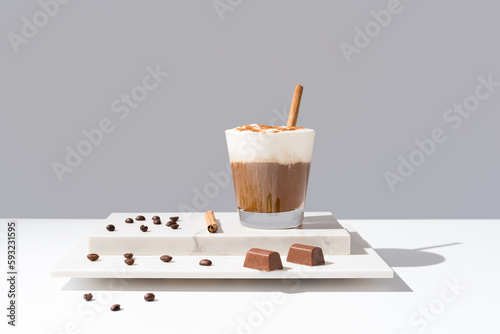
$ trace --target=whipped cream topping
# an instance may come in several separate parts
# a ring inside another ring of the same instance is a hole
[[[284,164],[291,164],[299,162],[310,162],[312,157],[315,130],[299,127],[289,128],[285,126],[266,126],[255,124],[250,124],[231,129],[225,131],[230,161],[235,162],[276,162]]]

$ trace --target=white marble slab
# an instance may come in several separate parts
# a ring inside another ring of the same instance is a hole
[[[247,279],[305,279],[310,278],[321,279],[344,278],[393,278],[393,271],[383,260],[355,231],[346,232],[351,235],[351,255],[325,255],[326,265],[311,267],[286,262],[286,253],[282,254],[283,269],[270,272],[263,272],[243,267],[244,255],[230,256],[218,256],[209,254],[184,256],[175,256],[170,263],[162,263],[158,256],[135,255],[135,265],[127,266],[122,255],[103,255],[97,262],[92,262],[86,259],[87,249],[85,243],[80,244],[74,251],[66,256],[51,272],[52,276],[59,277],[114,278],[160,278],[193,279],[232,279],[236,278]],[[208,267],[199,266],[199,261],[204,258],[212,259],[213,265]]]
[[[338,222],[330,212],[306,212],[302,226],[294,229],[274,230],[265,230],[248,228],[241,225],[237,212],[215,212],[218,221],[219,231],[215,233],[208,233],[205,223],[204,213],[113,213],[104,221],[102,227],[91,235],[88,242],[88,253],[96,253],[101,256],[110,255],[121,255],[129,252],[139,255],[155,255],[168,254],[174,256],[207,255],[215,256],[228,255],[245,255],[249,248],[261,248],[276,251],[282,255],[286,255],[290,246],[295,243],[299,243],[321,247],[325,255],[347,255],[350,251],[350,235]],[[179,228],[174,230],[165,225],[170,216],[179,216]],[[124,222],[126,218],[134,218],[140,214],[144,215],[147,221],[137,221],[131,224]],[[160,216],[162,220],[162,225],[154,225],[151,218],[156,215]],[[107,224],[113,224],[117,230],[111,232],[106,230]],[[148,225],[148,231],[143,233],[140,229],[140,225]]]

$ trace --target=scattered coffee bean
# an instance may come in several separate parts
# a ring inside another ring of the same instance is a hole
[[[115,304],[111,306],[110,309],[112,311],[119,311],[121,309],[120,304]]]
[[[177,216],[173,216],[175,217],[170,217],[169,216],[170,220],[174,221],[174,222],[178,220],[180,218]]]
[[[153,220],[153,224],[156,224],[157,225],[162,223],[160,219],[156,219],[158,220]]]
[[[126,259],[132,259],[133,257],[133,253],[125,253],[124,256]]]
[[[83,297],[86,301],[91,301],[93,297],[94,296],[90,293],[86,294],[84,294]]]
[[[155,297],[156,296],[152,293],[147,293],[144,297],[145,300],[149,302],[152,301],[154,301]]]
[[[138,221],[144,221],[145,219],[145,217],[141,215],[137,216],[135,219]]]
[[[158,216],[153,216],[152,218],[153,222],[155,220],[160,220],[160,217]]]
[[[111,224],[109,225],[107,225],[106,229],[109,231],[115,231],[115,226]]]
[[[161,261],[166,262],[170,262],[172,259],[172,257],[168,255],[163,255],[160,257]]]
[[[166,226],[170,226],[174,224],[176,224],[176,222],[171,220],[167,222],[166,225]]]
[[[141,224],[140,229],[142,232],[146,232],[148,229],[148,227],[144,225],[142,225]]]
[[[87,257],[90,261],[97,261],[95,260],[99,259],[99,255],[97,254],[95,254],[91,253],[93,254],[88,254]]]
[[[208,259],[204,259],[202,260],[198,263],[202,266],[210,266],[212,265],[212,261]]]
[[[126,218],[125,221],[125,223],[133,223],[133,219],[131,218]]]
[[[180,225],[176,223],[169,226],[173,229],[177,229],[179,226]]]
[[[128,258],[123,261],[128,265],[133,265],[135,261],[133,258],[129,259]]]

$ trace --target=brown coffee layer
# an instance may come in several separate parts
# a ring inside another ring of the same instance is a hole
[[[233,178],[237,203],[238,208],[249,212],[272,213],[292,211],[303,207],[306,195],[310,164],[302,162],[290,164],[255,162],[231,162]]]

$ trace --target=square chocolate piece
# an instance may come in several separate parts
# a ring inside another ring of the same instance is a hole
[[[256,248],[252,248],[246,253],[246,257],[243,266],[247,268],[255,269],[263,271],[271,271],[280,269],[284,269],[283,268],[280,255],[278,252],[272,251]]]
[[[294,244],[290,247],[287,258],[287,262],[311,266],[321,265],[325,264],[324,256],[321,248],[319,247],[312,246],[300,244]]]

